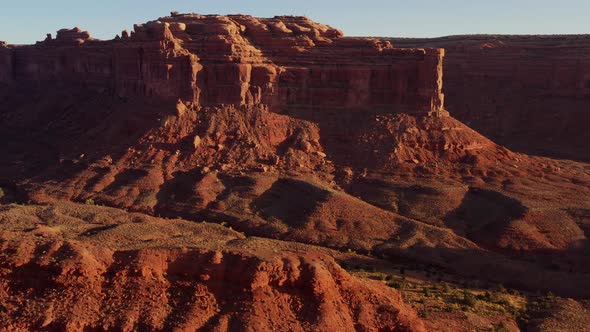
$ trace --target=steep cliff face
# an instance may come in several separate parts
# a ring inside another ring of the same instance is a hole
[[[12,55],[13,53],[6,43],[0,41],[0,83],[7,83],[13,80]]]
[[[50,35],[46,40],[33,46],[13,47],[13,76],[17,84],[32,84],[41,85],[49,83],[60,86],[75,86],[110,91],[122,96],[135,95],[190,99],[194,96],[194,84],[198,67],[196,57],[181,48],[165,34],[155,35],[152,40],[125,43],[120,41],[99,41],[91,39],[88,33],[75,29],[65,29],[58,31],[57,38],[52,40]]]
[[[393,43],[401,47],[445,47],[446,53],[444,70],[445,82],[446,107],[452,115],[501,144],[523,152],[590,161],[590,154],[586,144],[590,139],[590,135],[586,127],[590,119],[590,36],[462,36],[427,39],[393,39]]]
[[[78,85],[112,90],[115,94],[178,98],[197,105],[269,105],[276,111],[296,113],[329,109],[346,110],[368,110],[390,113],[443,114],[442,77],[442,49],[396,49],[387,41],[376,39],[344,38],[341,32],[303,17],[277,17],[270,19],[260,19],[247,16],[207,16],[188,14],[169,17],[135,26],[132,33],[123,32],[122,37],[111,41],[96,41],[86,32],[76,29],[58,31],[56,40],[49,37],[33,46],[13,47],[14,68],[7,67],[3,71],[16,78],[16,82],[49,82]]]

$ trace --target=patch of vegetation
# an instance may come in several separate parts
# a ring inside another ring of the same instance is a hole
[[[460,308],[455,304],[450,304],[444,308],[444,311],[447,312],[459,312],[460,310]]]
[[[387,286],[397,289],[406,289],[410,288],[410,284],[408,282],[404,281],[389,281],[388,283],[387,281]]]
[[[502,300],[501,299],[497,294],[493,292],[491,293],[488,291],[487,290],[484,294],[480,294],[476,296],[477,299],[483,301],[493,303],[497,303]]]
[[[222,210],[224,210],[227,212],[231,212],[239,214],[241,214],[248,209],[248,204],[246,200],[239,196],[239,195],[232,192],[227,196],[224,201],[226,208]]]
[[[451,287],[446,283],[445,282],[442,286],[442,291],[445,293],[449,293],[451,291]]]
[[[496,290],[501,293],[506,293],[507,291],[505,287],[501,284],[499,284],[496,286]]]
[[[556,296],[550,291],[546,294],[545,301],[548,302],[553,302],[556,298]]]
[[[509,288],[508,293],[515,296],[519,296],[521,295],[519,291],[514,289],[510,289]]]
[[[529,325],[530,321],[530,316],[526,313],[522,313],[517,311],[513,313],[517,323],[519,327],[521,327],[523,330]]]
[[[368,278],[375,280],[381,281],[385,281],[387,277],[385,274],[384,274],[378,273],[380,274],[372,275]]]
[[[501,323],[495,326],[494,329],[495,332],[510,332],[510,330],[506,324],[505,322],[501,322]]]
[[[85,204],[88,205],[96,205],[94,200],[91,198],[87,199],[86,198]]]
[[[389,283],[388,281],[386,285],[389,287],[397,289],[401,289],[402,287],[401,288],[401,283],[400,283],[396,281],[390,281]]]
[[[476,306],[478,301],[476,297],[470,292],[466,290],[464,290],[463,293],[461,303],[469,307],[474,307]]]
[[[428,311],[424,309],[422,309],[418,311],[418,316],[421,318],[427,318],[428,316]]]

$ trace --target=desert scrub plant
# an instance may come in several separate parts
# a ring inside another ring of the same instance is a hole
[[[380,273],[370,276],[370,280],[371,279],[379,281],[385,281],[386,279],[386,275],[381,273]]]
[[[418,314],[420,318],[427,318],[428,316],[428,311],[424,309],[422,309],[418,311]]]
[[[509,288],[508,293],[515,296],[520,296],[521,294],[518,290],[514,289],[510,289]]]
[[[397,289],[401,289],[401,284],[398,282],[394,281],[390,281],[386,283],[387,286],[393,288]]]
[[[87,205],[96,205],[94,200],[91,198],[87,199],[85,201],[86,206]]]
[[[387,285],[387,286],[398,289],[409,289],[413,287],[412,284],[406,281],[390,281],[386,283]]]
[[[477,299],[472,293],[466,290],[464,290],[462,296],[461,303],[469,307],[473,307],[476,306],[478,300]]]
[[[450,284],[444,283],[442,286],[442,291],[445,293],[449,293],[451,290],[450,286],[448,285]]]
[[[510,332],[510,330],[506,324],[505,322],[501,322],[501,323],[495,326],[494,329],[495,332]]]
[[[488,291],[487,290],[484,294],[480,294],[476,296],[477,299],[483,301],[493,303],[497,303],[502,299],[495,293],[491,293]]]
[[[519,327],[521,327],[522,330],[526,329],[530,322],[530,317],[526,312],[522,313],[519,312],[516,316],[515,314],[514,316]]]

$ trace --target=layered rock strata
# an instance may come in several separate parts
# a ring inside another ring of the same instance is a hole
[[[260,19],[249,16],[205,16],[194,14],[172,16],[135,26],[133,31],[109,41],[99,41],[77,28],[60,30],[54,40],[49,34],[47,39],[32,46],[0,46],[2,80],[29,83],[51,82],[55,84],[69,84],[108,90],[122,96],[136,95],[175,98],[198,105],[269,105],[277,112],[295,112],[325,109],[348,110],[372,110],[378,112],[392,113],[444,114],[442,88],[442,60],[444,53],[441,49],[397,49],[387,40],[372,38],[345,38],[340,31],[325,25],[315,23],[304,17],[277,17],[269,19]]]
[[[457,36],[427,39],[392,39],[395,45],[403,47],[440,47],[446,50],[444,71],[445,83],[446,107],[453,116],[501,144],[525,152],[581,160],[590,160],[590,154],[586,144],[590,139],[590,135],[586,127],[590,119],[590,35],[552,36],[502,36],[484,35],[480,36]]]

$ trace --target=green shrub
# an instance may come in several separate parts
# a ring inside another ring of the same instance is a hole
[[[463,295],[462,303],[466,305],[466,306],[473,307],[477,304],[477,299],[473,294],[466,290],[464,290]]]
[[[87,199],[86,198],[85,204],[88,205],[95,205],[95,201],[91,198]]]
[[[406,289],[411,288],[411,284],[408,282],[404,281],[400,282],[396,281],[391,281],[386,284],[390,287],[398,289]]]
[[[401,289],[402,288],[400,283],[395,281],[389,281],[391,282],[387,282],[387,286],[393,288],[397,289]]]
[[[513,289],[509,289],[508,292],[508,293],[512,295],[519,296],[520,294],[521,293],[517,290]]]
[[[451,290],[450,286],[446,283],[444,283],[442,287],[442,291],[445,293],[449,293]]]
[[[384,281],[386,280],[386,276],[382,274],[378,274],[376,275],[370,276],[370,280],[371,279],[379,281]]]
[[[496,302],[500,299],[498,297],[495,293],[491,293],[486,291],[484,294],[477,295],[477,297],[476,298],[483,301],[495,303]]]
[[[421,310],[419,310],[418,313],[419,317],[422,318],[427,318],[428,316],[428,311],[427,311],[423,309]]]
[[[506,326],[505,322],[502,322],[496,326],[495,327],[494,331],[497,332],[510,332],[509,328]]]

